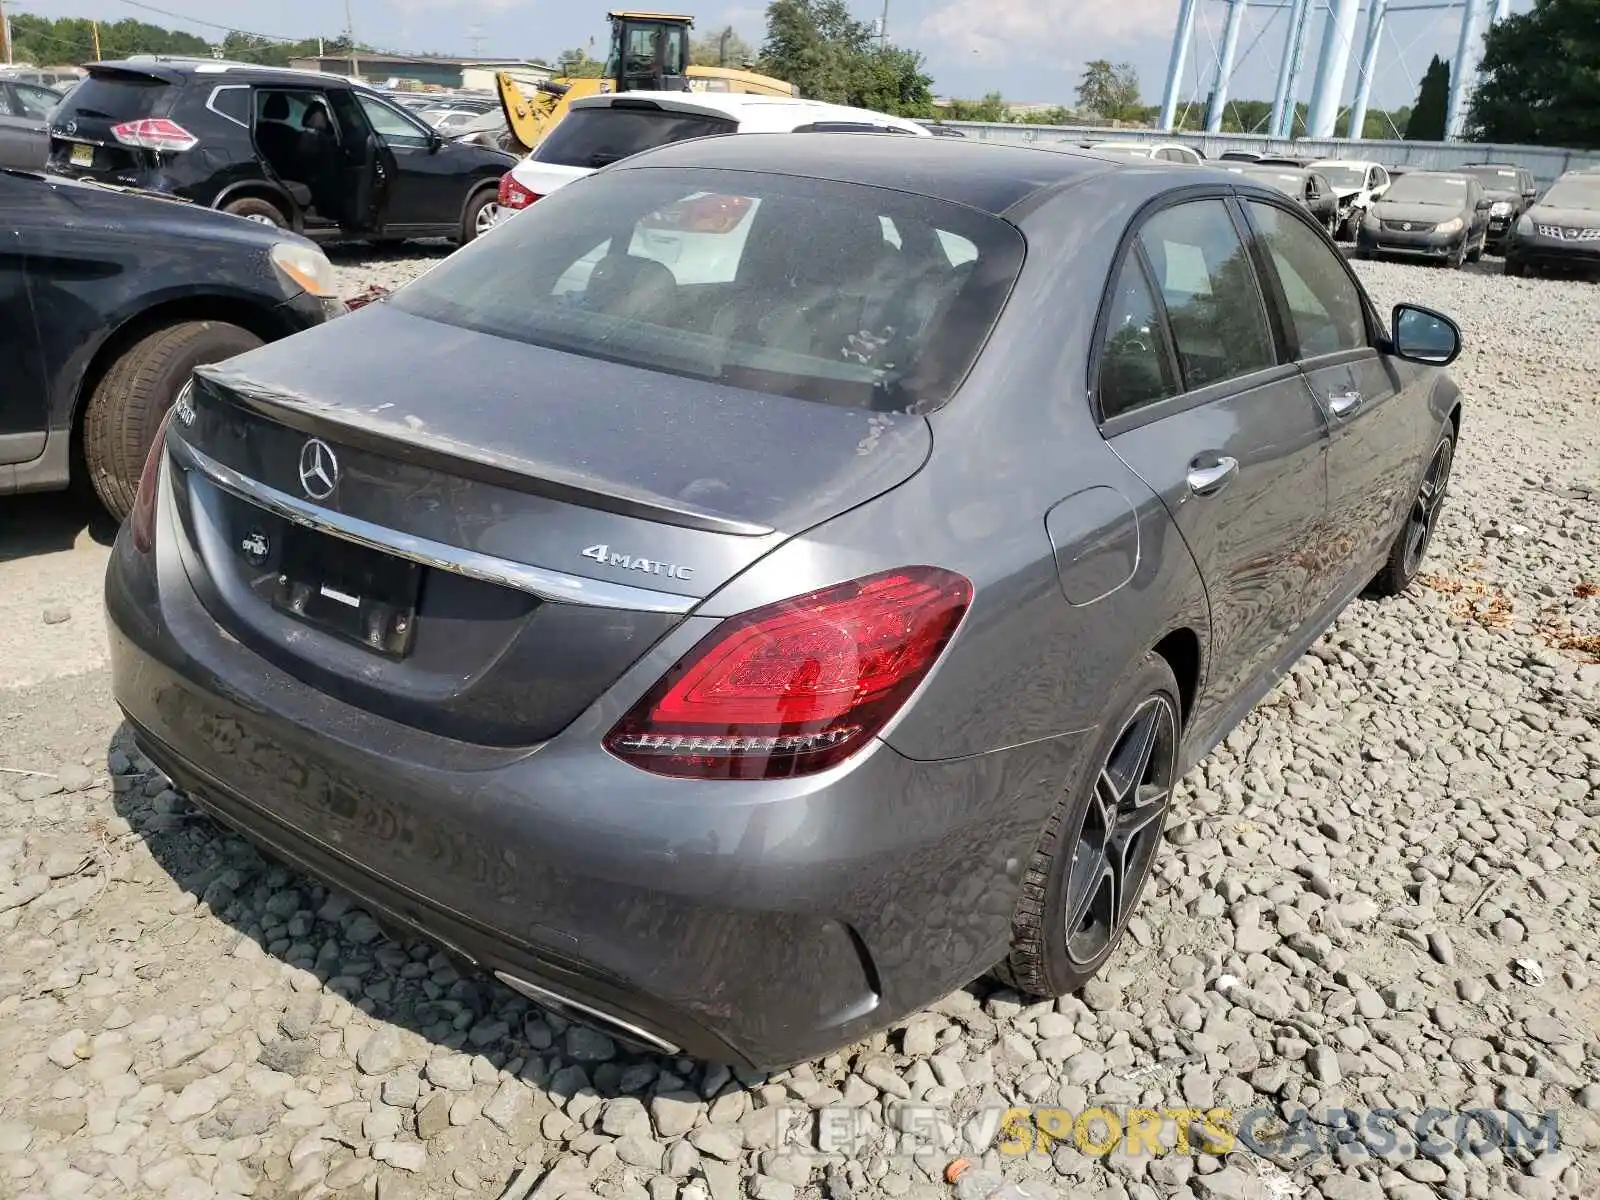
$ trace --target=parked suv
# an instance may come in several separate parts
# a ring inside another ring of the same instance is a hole
[[[449,237],[465,244],[492,224],[499,178],[516,160],[495,149],[450,141],[377,91],[336,75],[205,60],[153,58],[91,64],[86,78],[53,113],[48,168],[55,174],[167,192],[222,211],[320,238],[399,240],[415,237]]]
[[[1508,164],[1491,164],[1464,166],[1459,171],[1478,180],[1491,201],[1487,246],[1491,252],[1502,253],[1518,219],[1530,207],[1538,195],[1538,185],[1527,169]]]
[[[621,159],[669,143],[697,137],[753,133],[855,132],[930,137],[933,133],[918,122],[869,110],[808,99],[731,93],[633,91],[625,94],[601,94],[572,101],[568,112],[532,152],[505,175],[500,185],[499,212],[508,216],[574,180]]]

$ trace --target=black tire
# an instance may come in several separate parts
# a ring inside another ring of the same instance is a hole
[[[131,508],[144,461],[162,418],[197,365],[221,361],[262,345],[262,339],[238,326],[214,321],[187,321],[155,330],[124,351],[104,374],[88,401],[84,417],[83,444],[88,477],[103,506],[119,523]]]
[[[1464,237],[1462,242],[1455,252],[1448,256],[1444,264],[1447,269],[1461,270],[1467,258],[1466,248],[1467,244]]]
[[[1416,578],[1426,557],[1448,489],[1455,446],[1454,429],[1446,428],[1430,458],[1417,494],[1393,543],[1385,565],[1368,587],[1369,594],[1385,597],[1398,595],[1406,590]],[[1418,521],[1424,522],[1419,532]]]
[[[1115,692],[1106,710],[1109,716],[1079,776],[1048,818],[1024,876],[1021,897],[1013,914],[1011,951],[994,973],[1003,982],[1024,993],[1039,996],[1062,996],[1078,989],[1102,967],[1119,942],[1160,849],[1164,822],[1177,776],[1178,745],[1182,732],[1180,693],[1170,666],[1160,656],[1150,652]],[[1099,781],[1111,764],[1114,752],[1125,749],[1130,721],[1148,711],[1167,728],[1148,757],[1150,768],[1160,774],[1163,793],[1150,801],[1149,809],[1159,808],[1146,827],[1152,838],[1143,851],[1131,891],[1125,890],[1116,918],[1080,928],[1084,946],[1099,947],[1091,953],[1069,950],[1068,921],[1069,886],[1080,845],[1094,846],[1091,825],[1098,824]]]
[[[1480,241],[1475,249],[1468,253],[1466,257],[1466,261],[1472,263],[1478,263],[1482,258],[1486,248],[1486,239]]]
[[[258,197],[242,197],[228,202],[221,207],[221,211],[240,217],[271,224],[281,229],[291,229],[291,222],[285,213],[274,203]]]
[[[1372,261],[1375,257],[1374,252],[1365,247],[1357,246],[1354,251],[1354,256],[1357,260],[1366,261]]]
[[[483,232],[478,226],[480,217],[486,209],[498,204],[498,194],[496,189],[486,188],[474,194],[469,200],[463,215],[462,225],[458,240],[459,245],[467,245]]]
[[[1353,210],[1340,225],[1337,240],[1349,242],[1354,242],[1358,235],[1360,220],[1360,212]]]

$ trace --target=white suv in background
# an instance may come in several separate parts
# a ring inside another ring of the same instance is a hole
[[[572,101],[569,110],[539,145],[500,180],[498,220],[503,220],[563,186],[608,164],[660,145],[696,137],[740,133],[857,132],[932,137],[931,130],[913,121],[864,109],[798,98],[744,94],[634,91],[585,97]]]
[[[1388,188],[1392,180],[1385,167],[1375,162],[1356,160],[1320,160],[1311,163],[1307,169],[1317,172],[1327,179],[1335,194],[1338,204],[1338,225],[1334,234],[1338,240],[1353,241],[1365,214]]]

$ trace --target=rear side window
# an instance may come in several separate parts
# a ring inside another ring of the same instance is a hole
[[[651,148],[686,139],[737,132],[737,123],[731,119],[707,114],[677,112],[663,109],[617,105],[572,109],[543,140],[532,155],[533,160],[560,165],[596,169]]]
[[[1026,245],[1015,226],[975,210],[900,191],[751,172],[664,168],[604,172],[554,192],[481,243],[451,256],[395,295],[391,304],[419,316],[572,353],[797,398],[878,411],[930,411],[948,401],[975,359],[1019,273]]]
[[[1162,333],[1159,311],[1137,251],[1126,256],[1111,301],[1108,325],[1100,360],[1097,390],[1102,419],[1110,420],[1177,393]]]
[[[62,109],[63,117],[68,112],[91,119],[123,122],[150,117],[174,86],[162,80],[137,74],[113,75],[92,75],[80,83]]]
[[[38,119],[45,119],[61,100],[60,96],[47,88],[19,83],[14,88],[20,111],[16,115]]]
[[[1166,307],[1183,375],[1183,390],[1193,390],[1275,366],[1275,352],[1253,264],[1222,200],[1207,200],[1180,204],[1156,213],[1138,234]]]

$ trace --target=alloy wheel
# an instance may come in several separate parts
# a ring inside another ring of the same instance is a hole
[[[1132,912],[1157,851],[1175,779],[1177,742],[1177,717],[1171,701],[1164,695],[1153,695],[1141,703],[1125,723],[1096,778],[1067,874],[1066,945],[1069,958],[1077,965],[1093,964],[1103,957],[1120,934]]]
[[[1448,439],[1441,442],[1428,469],[1408,517],[1403,571],[1408,578],[1418,570],[1430,544],[1448,486],[1453,457],[1453,443]]]
[[[474,222],[476,236],[480,236],[494,227],[498,220],[500,213],[500,206],[496,203],[492,202],[483,206],[476,215]]]
[[[260,213],[251,213],[244,215],[243,219],[256,223],[262,224],[272,228],[279,228],[278,223],[268,216]]]

